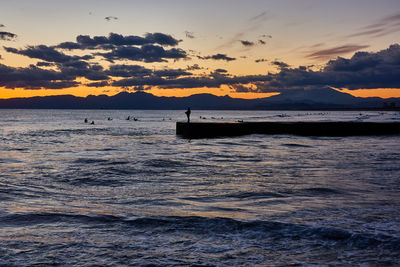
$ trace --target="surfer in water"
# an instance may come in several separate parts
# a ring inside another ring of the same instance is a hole
[[[191,110],[189,107],[185,113],[187,117],[188,123],[190,123],[190,120]]]

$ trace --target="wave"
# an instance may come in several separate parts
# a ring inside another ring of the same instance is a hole
[[[289,195],[304,196],[309,196],[309,197],[325,195],[332,195],[343,194],[344,192],[334,189],[330,188],[320,187],[313,187],[309,188],[305,188],[288,190],[280,192],[280,193]]]
[[[243,192],[228,194],[223,197],[226,198],[224,197],[232,198],[245,199],[252,198],[250,199],[257,198],[281,198],[286,197],[283,195],[278,193],[270,192],[266,192],[262,191],[264,192]]]
[[[155,134],[160,132],[154,132],[148,129],[142,129],[124,128],[118,127],[114,128],[108,127],[103,127],[99,128],[86,128],[64,129],[40,130],[36,130],[23,134],[27,134],[31,137],[36,137],[43,138],[64,136],[69,137],[72,135],[96,135],[121,136],[147,136]]]
[[[74,163],[83,164],[92,164],[101,163],[105,163],[110,162],[106,159],[96,158],[79,158],[75,160],[74,159]]]
[[[74,224],[80,224],[89,225],[93,227],[99,226],[103,228],[106,226],[112,227],[116,226],[133,228],[145,231],[155,231],[160,234],[169,232],[188,233],[199,235],[229,235],[242,236],[242,238],[254,238],[262,240],[268,238],[276,239],[299,240],[306,240],[325,243],[330,241],[330,245],[350,246],[360,248],[372,248],[377,247],[396,251],[400,251],[400,237],[380,234],[362,233],[354,233],[348,230],[331,227],[322,227],[299,224],[281,222],[256,220],[252,221],[243,221],[227,218],[213,218],[193,216],[186,216],[180,217],[176,216],[128,218],[120,216],[108,215],[92,215],[57,213],[26,213],[22,214],[12,214],[0,216],[0,225],[3,227],[24,227],[42,224],[65,224],[69,225]]]
[[[289,190],[278,192],[262,191],[258,191],[250,192],[252,191],[238,192],[232,193],[214,196],[200,197],[185,197],[181,199],[192,201],[205,202],[212,202],[216,201],[220,199],[226,201],[229,199],[237,199],[242,200],[249,199],[266,199],[287,198],[293,196],[309,196],[307,197],[324,196],[342,194],[342,192],[338,190],[328,188],[318,187],[313,188],[306,188],[293,190]]]
[[[291,143],[284,143],[286,144],[282,144],[282,146],[298,148],[312,148],[313,146],[301,144]]]
[[[146,160],[144,163],[145,166],[159,168],[182,168],[187,166],[186,164],[180,161],[167,159],[149,159],[151,160]]]

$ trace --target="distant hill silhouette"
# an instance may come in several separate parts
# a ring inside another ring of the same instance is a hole
[[[289,90],[278,95],[266,98],[252,99],[248,99],[232,98],[228,96],[217,96],[210,94],[199,94],[186,97],[158,97],[148,93],[142,92],[138,92],[132,93],[122,92],[113,96],[100,95],[96,96],[90,95],[86,97],[77,97],[70,95],[37,97],[25,98],[0,99],[0,108],[18,109],[156,109],[185,109],[190,106],[193,109],[198,109],[257,110],[285,110],[308,109],[376,109],[381,108],[385,105],[387,109],[400,106],[400,98],[383,99],[378,97],[364,98],[355,97],[349,94],[328,88],[312,89],[307,90],[303,89]]]

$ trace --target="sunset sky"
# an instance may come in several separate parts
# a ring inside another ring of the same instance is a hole
[[[105,94],[112,95],[122,91],[137,91],[141,90],[161,96],[185,96],[197,93],[228,94],[233,97],[250,98],[264,97],[290,89],[331,87],[358,96],[400,97],[400,0],[270,0],[257,0],[239,1],[235,0],[193,1],[184,0],[134,1],[74,0],[66,1],[44,0],[1,0],[0,8],[0,98],[22,97],[67,94],[81,96]]]

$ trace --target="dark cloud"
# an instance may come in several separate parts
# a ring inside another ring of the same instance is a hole
[[[3,47],[8,52],[23,55],[28,57],[43,60],[47,62],[39,62],[36,66],[51,66],[53,65],[57,67],[61,74],[73,80],[77,77],[84,77],[90,80],[104,80],[110,78],[103,71],[101,65],[91,64],[86,61],[94,57],[90,55],[78,56],[70,56],[58,51],[54,47],[50,47],[43,45],[37,46],[29,46],[25,49],[17,49],[9,47]]]
[[[245,40],[240,40],[241,44],[247,47],[252,46],[254,46],[254,42],[249,41]]]
[[[0,64],[0,86],[13,89],[16,88],[35,89],[39,89],[43,88],[48,89],[59,89],[63,88],[74,87],[80,84],[74,81],[76,77],[72,76],[68,76],[61,72],[50,70],[45,70],[32,65],[26,68],[15,68],[7,66]]]
[[[0,31],[0,40],[6,41],[10,41],[18,37],[17,36],[17,35],[13,33],[10,32]]]
[[[4,24],[0,24],[0,28],[2,27],[6,27],[5,26]]]
[[[175,46],[181,41],[174,38],[170,35],[165,34],[161,33],[147,33],[145,36],[145,40],[149,42],[151,44],[156,44],[170,46]]]
[[[264,92],[273,92],[291,89],[292,88],[321,88],[329,86],[337,88],[360,89],[391,88],[400,88],[400,45],[395,44],[384,50],[375,53],[361,52],[357,52],[350,59],[340,58],[329,61],[325,67],[318,71],[313,71],[306,67],[302,66],[294,69],[284,68],[279,73],[273,74],[268,74],[268,82],[257,83],[257,90]]]
[[[100,71],[95,71],[88,69],[84,71],[80,72],[82,73],[77,73],[76,72],[77,76],[84,77],[89,80],[94,81],[106,80],[110,78],[104,73]]]
[[[25,81],[18,81],[13,84],[9,83],[8,82],[8,86],[5,87],[8,88],[22,88],[31,90],[48,89],[62,89],[74,87],[76,87],[81,83],[79,83],[75,81],[29,81],[31,82]]]
[[[58,51],[53,47],[42,45],[36,46],[29,46],[25,49],[19,49],[8,47],[3,48],[8,52],[23,55],[32,58],[40,59],[48,62],[63,63],[80,60],[87,60],[93,57],[88,55],[84,56],[70,56]]]
[[[121,64],[123,65],[111,65],[107,71],[106,69],[106,73],[111,76],[116,77],[141,77],[148,76],[152,74],[152,70],[139,65],[127,65]]]
[[[341,55],[346,54],[357,51],[361,49],[364,49],[369,47],[369,45],[360,45],[348,44],[350,45],[346,45],[325,49],[319,50],[308,54],[307,57],[314,59],[327,59]]]
[[[239,40],[243,46],[247,47],[251,47],[257,44],[261,45],[265,45],[266,43],[267,42],[261,39],[260,39],[256,42],[254,42],[246,40]]]
[[[102,82],[97,82],[89,83],[85,84],[85,86],[92,87],[96,87],[96,88],[109,86],[109,82],[107,81],[100,81]]]
[[[180,42],[169,35],[158,33],[147,33],[144,37],[134,36],[125,36],[111,33],[108,37],[102,36],[96,36],[92,38],[83,34],[78,36],[76,42],[66,42],[56,46],[48,46],[44,45],[30,46],[20,49],[9,47],[4,47],[6,52],[27,56],[29,58],[42,60],[35,65],[37,66],[32,65],[28,68],[13,68],[2,65],[0,76],[1,86],[8,88],[12,88],[21,87],[27,89],[58,89],[62,87],[72,87],[81,84],[76,78],[83,78],[95,82],[87,83],[88,86],[95,87],[105,86],[112,83],[111,77],[154,79],[160,78],[170,80],[182,76],[189,76],[193,74],[184,69],[173,69],[151,70],[139,65],[112,65],[106,70],[100,65],[90,61],[96,56],[100,56],[111,62],[123,60],[130,60],[148,62],[163,62],[173,58],[175,60],[187,57],[186,52],[179,48],[166,49],[162,46],[175,45]],[[97,52],[93,54],[81,55],[69,55],[60,51],[60,49],[106,49],[111,51]],[[41,67],[53,67],[52,70],[39,68]]]
[[[94,36],[93,38],[87,35],[80,35],[76,37],[76,42],[63,42],[56,46],[57,48],[68,49],[72,50],[73,49],[98,49],[109,50],[114,49],[121,46],[140,46],[152,44],[156,44],[164,46],[176,46],[180,41],[169,35],[161,33],[148,33],[143,37],[131,35],[125,36],[118,34],[114,33],[110,33],[108,37],[104,36]]]
[[[286,63],[275,60],[271,63],[281,68],[279,72],[260,75],[232,76],[224,69],[217,69],[208,75],[196,76],[184,69],[175,69],[153,70],[137,65],[112,65],[105,71],[101,66],[79,64],[68,67],[64,64],[56,63],[61,71],[45,70],[32,66],[28,68],[12,68],[0,64],[0,85],[9,88],[22,87],[32,89],[44,88],[53,89],[61,88],[61,86],[77,86],[76,77],[83,77],[98,81],[86,84],[91,87],[116,86],[122,88],[148,88],[154,86],[164,89],[177,88],[198,88],[202,87],[217,88],[222,85],[226,85],[239,92],[281,92],[287,90],[302,88],[324,88],[329,87],[354,89],[383,88],[400,88],[400,45],[394,44],[387,49],[375,53],[361,52],[355,53],[353,57],[346,59],[340,57],[334,60],[329,61],[324,68],[315,71],[308,67],[303,66],[292,68]],[[122,79],[112,79],[108,77],[122,77]]]
[[[208,87],[210,88],[215,87],[219,87],[223,85],[246,84],[256,82],[264,82],[271,78],[266,75],[233,76],[232,77],[224,73],[214,72],[207,76],[195,77],[192,76],[188,77],[184,77],[173,79],[168,79],[154,75],[152,76],[140,78],[130,78],[114,81],[112,85],[120,87],[143,86],[156,86],[163,89],[180,88],[191,88]]]
[[[194,33],[189,31],[186,31],[184,32],[186,37],[192,39],[196,38],[195,37]]]
[[[261,59],[256,59],[255,62],[258,63],[264,62],[268,62],[268,60],[263,58],[259,58]]]
[[[186,52],[181,49],[174,48],[167,50],[160,46],[150,45],[145,45],[141,47],[132,47],[134,46],[126,47],[118,47],[114,49],[110,52],[104,53],[99,53],[95,54],[101,56],[112,63],[116,60],[127,60],[149,62],[166,62],[166,59],[182,59],[187,57]]]
[[[157,76],[162,77],[175,78],[181,76],[193,75],[192,74],[192,73],[186,71],[181,69],[167,69],[163,70],[155,70],[154,73]]]
[[[108,80],[109,78],[101,66],[97,65],[81,64],[80,63],[74,64],[72,62],[68,62],[68,64],[57,63],[39,62],[38,66],[56,66],[59,70],[48,70],[32,65],[26,68],[15,68],[3,65],[0,65],[0,86],[3,86],[7,88],[41,89],[59,89],[79,86],[81,84],[75,80],[79,77],[83,77],[89,80],[98,81]]]
[[[114,20],[118,20],[118,17],[112,16],[108,16],[104,18],[105,20],[109,21]]]
[[[286,63],[281,61],[275,61],[277,60],[273,61],[272,60],[271,64],[276,66],[280,68],[281,69],[282,69],[290,67],[291,66]]]
[[[64,74],[66,75],[78,77],[83,77],[89,80],[96,81],[109,79],[108,75],[103,69],[100,65],[95,65],[97,64],[92,65],[86,62],[80,61],[73,62],[72,60],[72,62],[68,62],[65,64],[57,64],[58,69]]]
[[[64,42],[57,45],[57,48],[70,50],[77,49],[85,49],[81,44],[72,42]]]
[[[38,66],[40,67],[41,66],[47,67],[54,66],[54,63],[44,62],[39,62],[35,65]]]
[[[195,65],[187,66],[186,70],[190,71],[193,70],[198,70],[203,69],[197,64],[193,64]]]
[[[225,69],[216,69],[215,72],[218,73],[226,73],[229,72]]]
[[[228,87],[236,92],[240,93],[257,92],[253,87],[248,87],[241,84],[235,84],[231,85],[228,85],[230,86]]]
[[[110,62],[121,61],[164,62],[169,60],[184,59],[189,57],[184,50],[177,48],[166,49],[163,45],[173,45],[179,42],[169,35],[155,33],[147,34],[143,37],[111,34],[107,37],[103,36],[92,37],[84,35],[78,36],[76,42],[63,43],[57,46],[30,46],[20,49],[4,47],[5,51],[41,60],[36,66],[32,65],[25,68],[16,68],[0,65],[0,86],[11,88],[21,87],[27,89],[56,89],[72,87],[82,85],[93,87],[115,86],[127,90],[155,87],[164,89],[177,88],[198,88],[202,87],[217,88],[224,85],[241,92],[278,92],[298,88],[323,88],[328,87],[356,89],[363,88],[400,88],[400,45],[396,44],[376,53],[358,52],[348,59],[340,57],[327,63],[324,67],[319,69],[301,66],[293,69],[287,63],[276,60],[270,63],[279,68],[278,72],[258,75],[233,76],[224,69],[217,69],[207,74],[192,73],[191,71],[203,69],[198,65],[189,66],[185,69],[152,69],[140,65],[118,64],[113,64],[106,68],[91,61],[95,56],[104,58]],[[310,58],[322,58],[352,52],[369,46],[363,45],[347,45],[323,50],[315,46],[316,51],[308,54]],[[61,48],[76,47],[70,49],[88,49],[94,54],[86,55],[71,55],[63,53]],[[237,59],[224,54],[216,54],[203,57],[196,56],[201,59],[232,61]],[[255,63],[266,62],[266,58],[255,59]],[[80,78],[85,78],[82,84]],[[92,49],[101,49],[93,52]]]
[[[225,54],[219,54],[221,53],[209,56],[205,56],[205,57],[198,56],[199,59],[207,59],[220,60],[231,61],[236,60],[236,58],[230,57]]]
[[[272,38],[272,35],[268,35],[264,34],[259,37],[266,38]]]
[[[105,70],[105,73],[110,76],[117,77],[123,77],[125,78],[130,77],[139,78],[160,77],[175,78],[181,76],[191,75],[193,74],[182,69],[172,69],[152,70],[139,65],[127,65],[121,64],[123,65],[111,65],[108,70]]]

